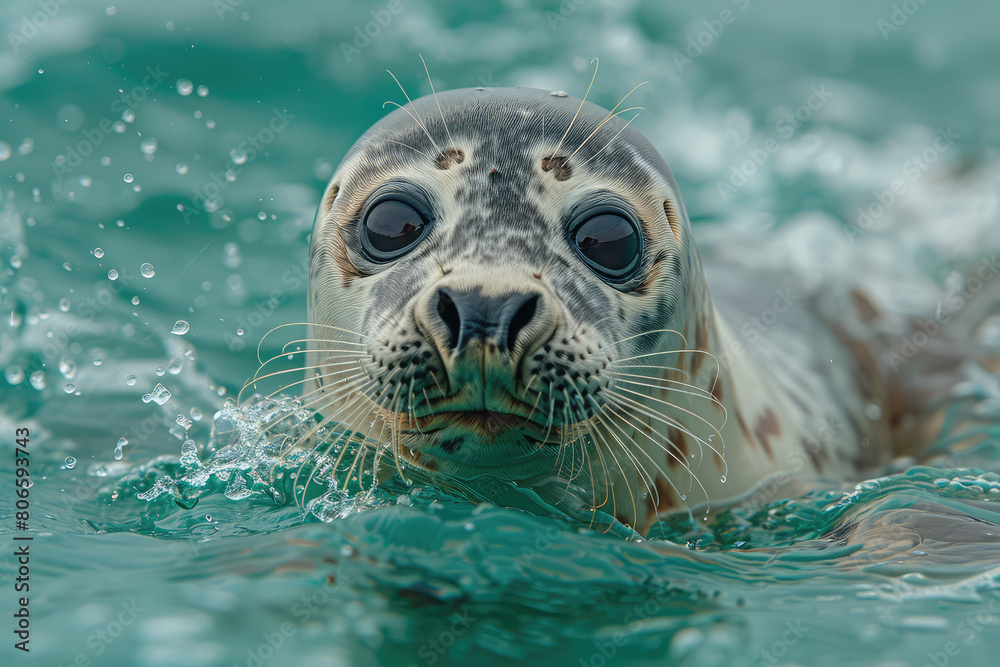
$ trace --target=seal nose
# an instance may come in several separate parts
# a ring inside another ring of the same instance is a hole
[[[447,287],[439,288],[436,295],[436,313],[448,330],[448,349],[455,354],[460,353],[473,339],[494,340],[500,353],[514,351],[518,337],[535,317],[542,295],[536,292],[516,293],[499,296],[485,296],[479,291],[462,291]]]

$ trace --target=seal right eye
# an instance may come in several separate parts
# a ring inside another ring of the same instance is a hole
[[[403,255],[421,240],[427,227],[427,221],[421,213],[407,203],[394,199],[386,199],[375,204],[366,214],[363,222],[362,243],[366,251],[376,260],[387,261]]]

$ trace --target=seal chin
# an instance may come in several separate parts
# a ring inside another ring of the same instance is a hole
[[[404,432],[400,448],[404,459],[413,464],[432,471],[464,478],[474,477],[481,474],[491,474],[510,479],[520,479],[534,475],[545,466],[551,467],[551,457],[559,442],[559,427],[547,428],[524,415],[483,409],[441,411],[415,420],[400,413],[397,417]]]

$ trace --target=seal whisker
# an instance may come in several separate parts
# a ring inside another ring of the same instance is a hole
[[[327,378],[334,377],[343,373],[347,372],[347,369],[333,373],[318,374],[313,377],[300,380],[283,386],[271,393],[266,395],[266,398],[271,398],[283,391],[291,387],[309,382],[309,381],[320,378]],[[322,394],[326,390],[326,386],[320,386],[308,392],[304,392],[299,398],[304,398],[318,393]],[[360,374],[353,376],[354,379],[362,380],[367,376]]]
[[[414,151],[420,154],[429,160],[434,160],[431,156],[407,144],[398,141],[392,140],[387,140],[386,139],[387,143],[391,143],[399,145]]]
[[[630,119],[624,125],[617,133],[596,152],[589,158],[579,165],[583,167],[592,161],[611,145],[640,114],[638,112]]]
[[[387,383],[377,392],[374,398],[367,397],[366,388],[362,384],[369,386],[376,384],[375,379],[370,379],[368,383],[355,382],[344,387],[338,388],[331,397],[331,403],[339,398],[335,395],[346,390],[358,390],[357,395],[344,406],[320,422],[309,435],[310,436],[322,425],[340,418],[340,424],[349,426],[346,430],[342,431],[333,441],[329,442],[324,454],[342,438],[349,440],[351,436],[359,433],[352,426],[354,422],[364,416],[371,407],[365,402],[365,398],[376,406],[391,386]],[[333,466],[335,469],[339,465],[345,451],[342,449]]]
[[[572,158],[589,140],[605,124],[613,117],[630,110],[641,109],[643,107],[633,107],[630,109],[625,109],[616,113],[619,106],[636,90],[642,86],[648,84],[650,81],[644,81],[635,86],[627,93],[623,97],[597,126],[573,152],[566,160],[567,164]]]
[[[710,508],[710,499],[706,489],[697,476],[691,469],[683,457],[679,456],[669,449],[666,445],[681,452],[678,446],[665,436],[652,429],[648,432],[628,420],[624,415],[617,412],[609,406],[607,406],[608,410],[620,420],[634,430],[635,432],[640,433],[678,463],[701,488]],[[690,507],[686,500],[676,487],[668,475],[664,475],[668,482],[685,504],[690,516]],[[666,444],[657,441],[653,436],[659,436],[664,438]]]
[[[651,380],[678,385],[684,387],[689,387],[697,391],[690,391],[683,389],[672,388],[625,379],[619,379],[618,382],[625,384],[640,386],[654,389],[674,392],[708,400],[714,403],[724,410],[725,409],[721,402],[708,391],[694,385],[662,378],[646,378]],[[605,371],[610,375],[620,376],[645,377],[629,374],[625,374]]]
[[[425,61],[422,54],[418,54],[423,65],[432,91],[432,96],[433,96],[443,123],[447,133],[450,147],[454,147],[454,142],[451,135],[445,118],[439,102]]]
[[[609,362],[608,368],[639,369],[653,369],[673,373],[677,373],[684,377],[690,379],[690,373],[680,368],[673,366],[634,364],[626,364],[618,365],[613,362]],[[664,378],[660,378],[655,376],[640,376],[663,381],[668,381]],[[610,374],[612,372],[606,369],[601,372]]]
[[[335,460],[329,469],[332,473],[334,481],[336,481],[337,469],[350,444],[351,437],[360,433],[354,428],[354,423],[365,414],[365,405],[363,401],[349,413],[349,417],[341,422],[349,427],[338,434],[336,438],[328,442],[322,453],[317,456],[319,445],[312,450],[314,460],[318,460],[318,457],[326,457],[332,448],[343,440],[343,445]],[[303,505],[310,485],[315,475],[319,471],[319,467],[314,467],[310,472],[303,489]],[[317,424],[311,433],[310,437],[324,425],[336,419],[336,415],[331,415]],[[364,393],[360,393],[348,406],[352,405],[364,397]],[[299,468],[295,476],[296,482],[305,464],[304,462]],[[359,443],[359,449],[366,449],[365,443]],[[349,475],[344,484],[345,488],[349,482]]]
[[[622,476],[625,485],[632,500],[633,508],[633,516],[636,516],[635,499],[627,476],[612,449],[608,447],[607,452],[611,457]],[[580,422],[589,435],[596,451],[602,452],[590,420],[586,419]],[[617,500],[613,492],[611,493],[613,514],[617,514]],[[567,391],[563,388],[563,392],[566,398],[567,404],[571,402]]]
[[[620,391],[624,391],[634,395],[654,401],[663,405],[686,413],[696,418],[708,426],[722,439],[722,435],[720,431],[721,427],[717,427],[700,415],[678,405],[662,399],[644,394],[621,386]],[[609,391],[615,392],[619,390],[613,389]]]
[[[269,378],[291,373],[299,373],[303,371],[340,366],[357,366],[357,360],[351,360],[332,364],[324,363],[274,371],[264,375],[256,375],[243,386],[237,396],[237,403],[241,402],[243,392],[248,388],[257,384],[257,382],[265,380]],[[308,382],[311,378],[308,378],[280,386],[278,390],[267,395],[268,398],[272,397],[279,392],[293,386]],[[336,371],[338,372],[321,374],[314,377],[329,377],[344,371]]]
[[[610,119],[620,115],[629,111],[638,110],[645,110],[645,108],[637,106],[635,107],[630,107],[617,112],[611,113],[598,125],[570,155],[564,162],[564,165],[568,164],[578,151],[583,148],[586,144]]]
[[[687,341],[684,335],[680,332],[674,329],[656,329],[635,334],[601,346],[597,349],[607,349],[635,339],[640,337],[664,333],[670,333],[675,334],[681,338],[686,347]]]
[[[632,462],[639,474],[640,479],[650,495],[654,493],[648,483],[649,476],[644,467],[632,453],[629,449],[610,429],[608,433],[615,439]],[[595,432],[607,448],[612,448],[609,442],[601,435],[600,422],[594,423],[591,430],[592,436]],[[574,388],[582,403],[585,399],[574,384]],[[634,504],[635,500],[633,496],[633,513],[635,510]],[[638,516],[634,513],[633,517]],[[591,419],[586,422],[590,423]]]
[[[413,114],[409,110],[395,102],[388,101],[383,104],[383,109],[386,104],[393,104],[403,110],[414,119],[424,132],[435,148],[436,152],[440,153],[441,149],[430,134],[411,100],[403,87],[397,78],[390,70],[386,70],[398,85],[406,98],[410,106],[415,110]]]
[[[690,431],[679,421],[650,409],[641,403],[613,391],[609,391],[608,395],[611,400],[616,402],[623,401],[632,405],[634,409],[644,413],[649,417],[667,425],[672,426],[695,439],[699,443],[699,447],[703,446],[707,447],[714,453],[719,456],[726,468],[726,475],[728,472],[728,466],[723,455],[708,442]],[[677,406],[667,403],[671,407],[679,409],[700,419],[719,435],[721,442],[722,436],[716,428],[698,415],[682,409]]]
[[[360,388],[362,384],[374,384],[374,381],[367,381],[361,376],[357,376],[349,381],[345,386],[339,387],[329,395],[322,394],[303,404],[299,409],[309,409],[325,401],[328,402],[321,408],[316,408],[313,412],[320,412],[338,399],[340,395]],[[290,413],[261,426],[266,430],[272,428],[286,419],[294,415],[294,413]],[[313,434],[310,432],[300,438],[292,447],[293,448]],[[307,397],[320,391],[318,389],[304,394],[302,398]],[[305,420],[301,420],[297,423],[301,424]]]
[[[568,135],[585,103],[587,98],[596,78],[599,66],[599,59],[595,58],[590,63],[596,63],[592,79],[582,100],[577,110],[566,129],[556,148],[552,153],[553,156],[557,155],[563,143]]]

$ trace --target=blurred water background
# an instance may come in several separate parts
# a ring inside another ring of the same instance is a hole
[[[15,0],[0,5],[0,313],[0,389],[3,664],[26,665],[487,665],[523,661],[559,665],[969,665],[995,662],[1000,614],[1000,382],[994,372],[969,363],[954,393],[955,409],[986,423],[976,448],[949,452],[949,422],[942,426],[939,456],[921,466],[845,481],[794,498],[762,492],[703,526],[665,525],[660,539],[629,541],[559,520],[393,483],[367,494],[326,496],[304,515],[290,499],[289,480],[256,423],[267,410],[295,409],[287,402],[226,406],[257,368],[257,345],[273,326],[304,321],[306,244],[322,188],[350,144],[402,94],[385,70],[391,68],[413,97],[431,92],[416,54],[425,56],[438,89],[480,86],[533,86],[584,94],[595,56],[601,65],[590,99],[610,109],[635,83],[651,81],[629,98],[646,109],[632,124],[651,139],[674,171],[705,252],[747,269],[782,262],[813,288],[862,271],[876,294],[903,312],[931,315],[944,294],[964,290],[963,269],[996,259],[999,226],[1000,7],[991,2],[724,0],[702,3],[581,0],[506,3],[184,0],[169,3]],[[32,489],[31,654],[13,650],[14,434],[17,427],[30,427]],[[984,296],[967,340],[1000,351],[1000,317]],[[260,354],[276,355],[289,337],[269,336]]]

